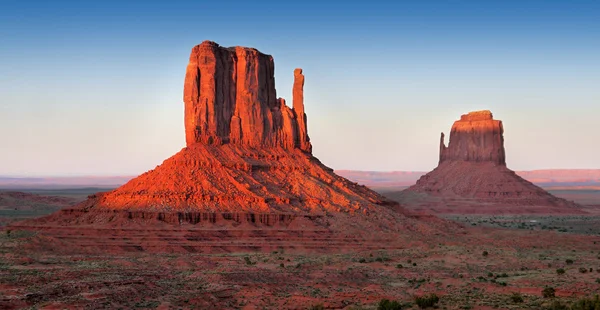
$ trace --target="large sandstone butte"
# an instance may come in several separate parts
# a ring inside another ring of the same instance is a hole
[[[441,134],[440,145],[439,164],[434,170],[421,177],[416,184],[406,189],[404,193],[421,193],[444,199],[438,205],[430,208],[439,212],[456,213],[579,213],[576,204],[554,196],[530,182],[522,178],[506,167],[502,121],[493,119],[491,111],[484,110],[469,113],[461,116],[460,120],[455,121],[452,127],[448,147],[444,143],[444,133]]]
[[[186,142],[188,147],[200,142],[206,145],[215,145],[232,144],[262,148],[278,146],[287,149],[297,148],[310,153],[312,148],[307,134],[306,117],[304,110],[303,94],[304,78],[301,68],[294,71],[293,108],[287,106],[285,100],[276,96],[274,73],[274,64],[272,56],[264,54],[255,49],[242,47],[224,48],[213,42],[206,41],[193,48],[187,68],[184,89]]]
[[[112,191],[93,195],[83,203],[41,219],[22,223],[20,227],[45,231],[51,237],[89,248],[101,248],[105,250],[198,251],[202,252],[252,250],[270,250],[282,247],[306,250],[350,249],[360,246],[377,248],[399,246],[403,238],[440,232],[439,226],[451,225],[429,216],[409,214],[396,203],[366,188],[337,175],[312,155],[312,147],[308,136],[303,98],[304,76],[301,69],[294,70],[293,108],[288,107],[283,99],[276,97],[273,58],[254,49],[242,47],[224,48],[213,42],[206,41],[193,48],[187,68],[184,88],[186,147],[160,165]]]

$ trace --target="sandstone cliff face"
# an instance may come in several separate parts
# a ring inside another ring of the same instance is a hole
[[[252,48],[239,47],[225,48],[213,42],[206,41],[192,49],[186,72],[184,91],[186,142],[188,146],[198,143],[213,145],[231,144],[246,145],[256,147],[283,147],[287,149],[297,148],[310,153],[312,149],[306,129],[306,117],[304,112],[303,93],[304,77],[301,69],[296,69],[294,73],[295,79],[293,91],[293,108],[288,107],[283,99],[276,97],[273,58]]]
[[[487,110],[467,113],[461,116],[460,120],[455,121],[452,127],[450,135],[450,140],[447,148],[444,144],[444,134],[441,134],[439,163],[450,161],[485,162],[491,162],[496,164],[506,166],[503,133],[503,126],[501,121],[493,119],[492,113]]]

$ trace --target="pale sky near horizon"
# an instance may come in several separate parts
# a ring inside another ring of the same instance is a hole
[[[448,133],[454,120],[472,110],[490,109],[504,123],[507,164],[513,170],[564,168],[600,169],[600,1],[415,1],[399,3],[388,1],[337,2],[313,1],[292,2],[278,1],[170,1],[99,1],[84,3],[77,1],[7,1],[0,12],[0,175],[25,176],[96,175],[136,175],[153,168],[184,147],[182,91],[185,69],[192,46],[211,39],[224,46],[252,46],[275,58],[277,92],[290,103],[294,67],[302,67],[305,75],[305,104],[314,155],[333,169],[428,171],[437,166],[439,133]]]

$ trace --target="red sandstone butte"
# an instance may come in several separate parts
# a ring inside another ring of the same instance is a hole
[[[579,212],[576,204],[554,196],[530,182],[522,178],[506,167],[502,120],[494,120],[491,112],[486,110],[473,112],[461,116],[460,120],[455,121],[452,127],[448,147],[444,143],[444,133],[441,134],[439,164],[434,170],[421,177],[416,184],[406,189],[404,193],[418,192],[449,199],[453,201],[468,201],[480,203],[480,211],[487,209],[502,212],[502,209],[492,208],[490,204],[510,206],[527,206],[544,208],[532,208],[536,213],[543,212],[545,208],[553,213],[568,212]],[[519,213],[526,213],[528,208],[510,209]],[[444,211],[452,211],[446,204]]]
[[[184,90],[186,147],[154,169],[135,178],[115,190],[90,196],[87,201],[49,216],[14,226],[43,231],[56,239],[85,248],[99,246],[110,251],[129,250],[211,252],[261,250],[272,250],[280,247],[318,251],[351,249],[362,246],[382,248],[398,246],[398,233],[423,236],[459,229],[456,225],[429,216],[408,213],[398,204],[365,187],[337,175],[313,156],[307,131],[303,92],[304,76],[301,69],[294,70],[293,108],[288,107],[283,99],[276,97],[273,58],[254,49],[242,47],[224,48],[213,42],[206,41],[192,49],[186,73]]]
[[[262,53],[255,49],[243,47],[224,48],[213,42],[206,41],[192,49],[186,72],[184,91],[186,140],[188,147],[199,142],[210,145],[233,144],[257,147],[269,147],[278,146],[288,149],[297,148],[310,153],[311,147],[306,129],[306,116],[304,112],[303,93],[304,77],[300,68],[294,71],[293,108],[289,108],[283,99],[276,97],[273,57]]]
[[[444,133],[441,134],[439,164],[446,161],[489,162],[505,166],[505,154],[502,121],[493,119],[492,113],[487,110],[468,113],[461,116],[460,120],[454,122],[450,134],[450,140],[448,148],[444,144]]]

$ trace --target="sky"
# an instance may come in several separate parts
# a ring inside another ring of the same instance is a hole
[[[274,57],[277,94],[290,102],[294,68],[302,67],[305,75],[305,106],[314,156],[333,169],[429,171],[437,165],[440,132],[448,133],[453,122],[469,111],[487,109],[504,122],[507,165],[514,170],[600,168],[600,1],[377,1],[121,1],[3,1],[0,13],[0,176],[136,175],[153,168],[185,146],[182,96],[185,71],[191,47],[208,39],[225,46],[251,46]]]

